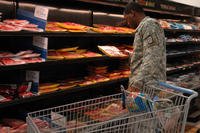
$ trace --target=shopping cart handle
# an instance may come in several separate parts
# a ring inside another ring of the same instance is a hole
[[[192,90],[180,87],[169,84],[162,82],[158,82],[160,86],[161,86],[172,89],[173,90],[178,91],[183,93],[190,94],[190,95],[194,94],[198,95],[198,93]]]

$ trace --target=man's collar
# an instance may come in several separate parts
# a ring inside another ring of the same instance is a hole
[[[146,16],[146,17],[142,19],[142,20],[136,29],[136,33],[138,30],[143,24],[146,20],[147,18],[148,20],[149,16]]]

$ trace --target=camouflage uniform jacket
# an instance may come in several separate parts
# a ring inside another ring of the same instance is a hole
[[[141,22],[137,28],[136,31],[134,42],[134,51],[130,59],[130,64],[131,74],[129,78],[129,87],[131,87],[141,89],[146,85],[151,85],[155,84],[155,81],[165,81],[166,79],[166,45],[164,31],[156,20],[149,17],[145,17]]]

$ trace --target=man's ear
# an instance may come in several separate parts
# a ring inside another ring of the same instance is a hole
[[[135,11],[131,10],[131,14],[134,18],[135,14]]]

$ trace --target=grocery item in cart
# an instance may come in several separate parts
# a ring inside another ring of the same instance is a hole
[[[87,124],[83,122],[75,120],[71,120],[73,121],[68,121],[66,124],[67,129],[81,127],[82,126],[86,126]]]
[[[119,101],[118,103],[113,103],[109,105],[104,108],[102,108],[94,110],[87,112],[85,112],[85,115],[87,115],[92,119],[96,121],[101,121],[101,122],[105,121],[110,120],[115,117],[118,117],[123,114],[127,113],[127,110],[125,109],[123,109],[122,104],[121,105]]]

